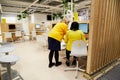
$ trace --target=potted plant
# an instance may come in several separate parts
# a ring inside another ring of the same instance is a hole
[[[66,14],[68,9],[68,4],[69,0],[62,0],[62,2],[64,6],[63,9],[64,7],[64,14]]]
[[[53,21],[54,20],[59,18],[62,19],[63,18],[62,13],[54,13],[52,16]]]
[[[67,10],[68,10],[72,7],[69,6],[69,2],[71,2],[71,0],[62,0],[62,2],[64,6],[64,14],[68,13],[67,12]],[[75,8],[74,1],[75,0],[72,0],[73,4],[72,6],[73,8],[73,13],[74,11],[74,6]]]
[[[28,16],[28,13],[26,9],[23,13],[22,11],[22,17],[25,18]]]
[[[21,20],[22,16],[21,15],[17,15],[18,20]]]
[[[22,14],[17,15],[19,21],[20,20],[23,18],[26,18],[29,14],[27,10],[26,9],[23,13],[22,11]]]

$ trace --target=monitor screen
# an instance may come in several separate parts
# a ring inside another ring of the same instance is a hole
[[[9,24],[9,29],[16,29],[15,24]]]
[[[52,16],[51,15],[47,15],[47,20],[52,20]]]
[[[79,26],[80,31],[81,30],[86,34],[88,34],[89,28],[89,24],[87,23],[80,23]]]
[[[39,29],[40,28],[40,24],[36,24],[35,28]]]

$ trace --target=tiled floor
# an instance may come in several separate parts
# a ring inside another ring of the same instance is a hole
[[[83,78],[82,73],[79,72],[79,74],[78,79],[75,79],[75,73],[74,71],[70,71],[66,72],[63,70],[66,68],[65,61],[63,58],[63,56],[65,56],[64,52],[60,52],[60,62],[61,60],[63,64],[61,66],[57,67],[53,66],[52,68],[48,68],[48,56],[49,50],[45,47],[42,45],[42,43],[34,41],[24,41],[26,42],[16,43],[15,44],[16,48],[15,51],[14,51],[9,54],[15,54],[19,56],[20,58],[20,59],[16,64],[12,66],[12,68],[18,71],[24,80],[85,80],[87,79]]]

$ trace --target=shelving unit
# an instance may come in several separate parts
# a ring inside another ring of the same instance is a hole
[[[1,23],[1,32],[3,42],[4,40],[4,32],[11,32],[12,34],[13,41],[14,40],[18,39],[15,37],[15,31],[19,30],[18,29],[18,27],[20,27],[22,28],[22,25],[20,24],[14,23],[10,23],[15,25],[15,29],[9,29],[9,23]],[[7,39],[7,41],[10,41],[10,39]],[[20,26],[18,26],[18,25],[19,25]]]

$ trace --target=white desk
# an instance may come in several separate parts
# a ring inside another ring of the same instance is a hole
[[[8,78],[8,80],[12,80],[11,77],[11,64],[17,62],[19,59],[19,57],[15,55],[3,55],[5,56],[1,56],[0,59],[0,63],[2,64],[6,64],[7,66]]]
[[[5,43],[1,45],[0,49],[0,53],[6,53],[4,54],[8,55],[8,53],[16,49],[15,48],[15,47],[13,43]]]
[[[61,45],[61,50],[65,50],[66,48],[66,42],[65,44],[64,40],[62,40]]]

